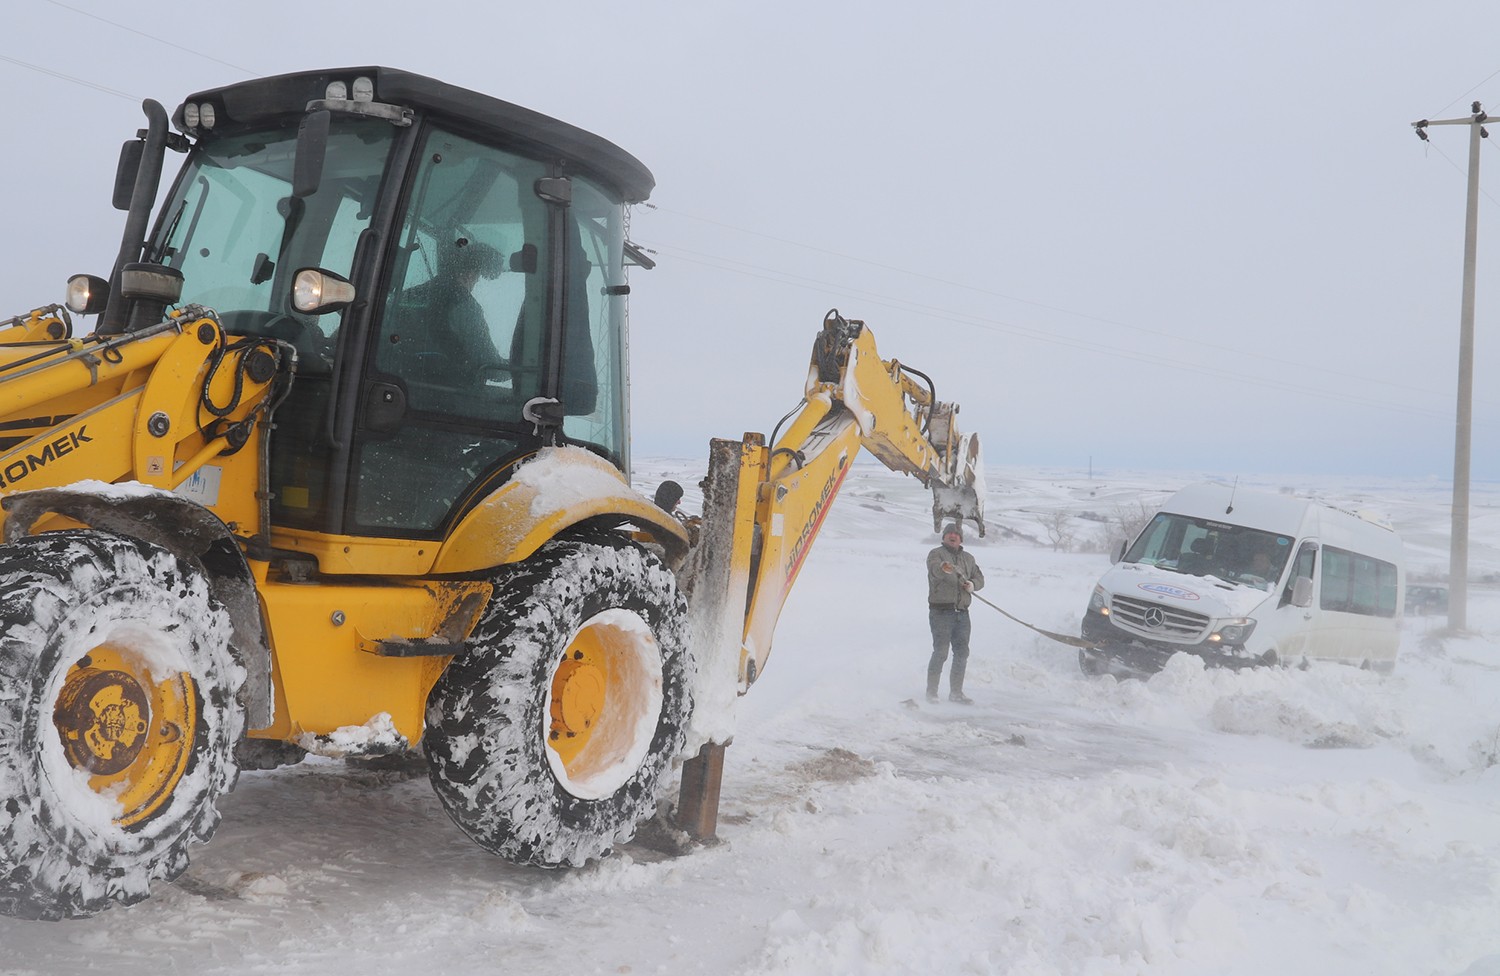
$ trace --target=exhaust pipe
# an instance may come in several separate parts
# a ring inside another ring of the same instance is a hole
[[[127,266],[140,261],[161,176],[168,132],[168,116],[163,106],[155,100],[147,99],[142,104],[148,125],[144,135],[144,144],[139,156],[129,210],[119,252],[111,274],[108,303],[101,314],[96,333],[100,335],[114,335],[126,331],[130,323],[130,299],[122,292],[122,276]]]

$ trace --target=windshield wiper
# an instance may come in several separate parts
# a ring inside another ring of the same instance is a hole
[[[171,220],[160,238],[154,251],[146,255],[146,261],[150,263],[161,264],[168,252],[167,245],[174,236],[184,214],[188,201],[184,198],[179,204]]]

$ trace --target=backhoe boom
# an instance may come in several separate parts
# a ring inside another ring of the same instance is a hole
[[[845,319],[835,310],[828,313],[814,347],[804,399],[780,437],[769,448],[760,434],[747,434],[740,442],[714,440],[705,487],[702,538],[686,571],[688,591],[699,629],[694,639],[706,671],[722,676],[734,672],[738,693],[746,691],[764,667],[779,614],[817,534],[861,447],[868,450],[890,469],[915,476],[934,493],[934,528],[946,520],[972,520],[984,534],[982,463],[978,436],[957,431],[958,405],[934,401],[931,389],[912,381],[916,373],[895,360],[881,361],[871,333],[861,321]],[[704,740],[716,740],[717,731],[704,731]]]

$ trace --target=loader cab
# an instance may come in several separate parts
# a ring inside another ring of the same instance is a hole
[[[192,146],[146,246],[145,259],[182,272],[184,301],[216,309],[228,332],[280,338],[297,351],[297,371],[270,438],[270,516],[277,528],[354,536],[435,539],[543,445],[562,442],[585,447],[628,472],[625,341],[625,207],[648,196],[653,178],[640,162],[599,137],[508,103],[413,74],[382,68],[358,68],[263,79],[190,96],[173,116]],[[301,311],[293,296],[299,272],[310,270],[352,283],[354,301],[325,315]]]

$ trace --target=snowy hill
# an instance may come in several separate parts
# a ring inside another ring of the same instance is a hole
[[[419,768],[377,770],[324,759],[242,776],[214,842],[196,849],[189,872],[142,904],[67,924],[0,920],[0,973],[253,974],[485,973],[848,974],[1498,974],[1500,963],[1500,587],[1500,485],[1474,486],[1469,620],[1475,636],[1444,637],[1439,617],[1406,618],[1397,671],[1388,678],[1342,666],[1213,673],[1180,656],[1149,682],[1084,677],[1071,650],[976,605],[968,707],[920,703],[928,645],[922,557],[936,543],[927,495],[916,482],[862,462],[850,477],[788,603],[765,674],[740,704],[737,737],[727,752],[718,844],[672,859],[635,842],[590,868],[554,873],[506,865],[473,846],[445,816]],[[984,596],[1038,627],[1073,634],[1105,557],[1110,524],[1202,476],[1194,473],[1095,474],[992,468],[988,474],[989,535],[965,541],[988,577]],[[1413,581],[1446,573],[1448,487],[1437,482],[1247,478],[1244,487],[1299,491],[1384,514],[1405,538]],[[639,461],[635,478],[646,493],[667,476],[686,486],[685,510],[699,507],[693,461]]]

